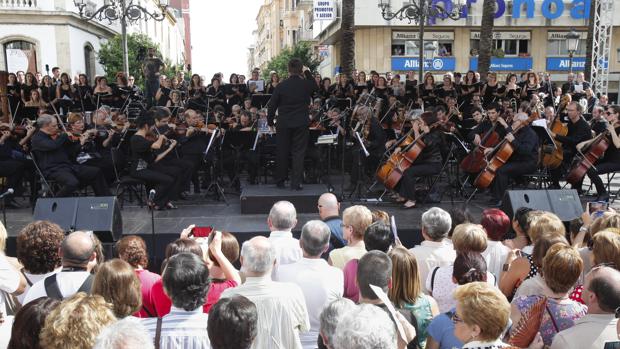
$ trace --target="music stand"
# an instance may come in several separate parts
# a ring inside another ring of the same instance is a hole
[[[270,100],[272,95],[270,94],[253,94],[251,98],[251,105],[256,108],[261,109],[268,104],[269,100]]]
[[[231,187],[235,180],[239,180],[239,164],[241,151],[246,150],[251,150],[256,140],[257,135],[257,131],[228,131],[224,140],[222,146],[226,146],[234,151],[234,171],[235,175],[231,180]]]
[[[547,128],[543,126],[539,126],[531,125],[532,129],[535,131],[539,138],[539,143],[544,144],[552,144],[555,150],[558,147],[556,146],[553,138],[550,134]]]
[[[211,181],[206,190],[207,195],[212,187],[216,192],[216,194],[220,196],[228,207],[229,204],[227,200],[224,192],[220,184],[220,181],[215,172],[215,163],[212,162],[210,168],[210,175]],[[216,139],[220,129],[215,129],[211,135],[210,139],[204,152],[203,153],[203,158],[206,163],[207,158],[211,149],[214,148],[214,140]]]
[[[21,124],[21,123],[23,119],[27,119],[31,121],[35,121],[36,120],[38,116],[38,112],[39,108],[37,107],[23,107],[18,110],[18,111],[15,116],[14,120],[14,124]]]
[[[349,98],[338,98],[336,102],[334,107],[336,107],[340,110],[343,111],[348,108],[352,108],[353,104],[352,105],[352,100]]]

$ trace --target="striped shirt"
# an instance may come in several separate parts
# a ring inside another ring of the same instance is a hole
[[[202,312],[202,306],[192,311],[187,311],[172,306],[170,313],[162,317],[162,325],[160,339],[160,349],[174,349],[178,348],[191,349],[210,349],[210,343],[207,331],[207,325],[208,315]],[[156,338],[157,318],[148,318],[141,320],[144,326],[152,337]]]

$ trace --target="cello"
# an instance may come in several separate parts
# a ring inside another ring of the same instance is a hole
[[[585,153],[580,152],[576,155],[566,178],[566,181],[572,185],[576,185],[582,180],[586,173],[604,154],[610,144],[609,136],[610,132],[606,130],[594,138],[590,144],[589,144]],[[617,123],[613,126],[616,127]]]
[[[489,187],[495,178],[497,170],[507,162],[514,152],[514,146],[506,138],[497,144],[491,153],[491,158],[487,161],[486,166],[479,174],[474,181],[473,186],[478,189],[485,189]],[[513,129],[512,133],[515,134],[525,126],[529,124],[530,120],[529,118],[523,121],[516,129]]]
[[[466,173],[478,173],[484,169],[486,165],[485,158],[484,149],[496,146],[500,140],[498,133],[494,130],[497,128],[498,122],[496,121],[494,125],[486,132],[480,141],[480,144],[473,149],[460,163],[460,168]]]
[[[552,169],[559,167],[562,163],[563,159],[563,151],[561,142],[554,140],[555,148],[550,153],[546,152],[545,153],[542,160],[543,166]],[[550,127],[551,132],[557,135],[566,136],[568,132],[568,126],[560,121],[560,114],[559,112],[555,115]]]

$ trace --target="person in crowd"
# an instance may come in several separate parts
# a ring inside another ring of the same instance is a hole
[[[451,218],[449,213],[438,207],[433,207],[422,214],[421,221],[421,230],[424,241],[410,250],[419,262],[418,266],[419,270],[420,280],[426,281],[428,275],[433,268],[441,266],[447,266],[453,263],[456,254],[452,246],[447,240],[447,235],[451,227]]]
[[[213,305],[219,300],[222,292],[229,288],[237,287],[241,282],[241,278],[239,273],[233,265],[239,258],[239,244],[235,236],[228,232],[215,231],[209,235],[208,242],[207,264],[211,281],[210,287],[203,310],[208,313]]]
[[[95,295],[88,295],[82,292],[79,292],[64,301],[52,310],[46,318],[40,334],[40,342],[41,348],[52,349],[81,348],[92,348],[99,333],[107,326],[113,323],[117,320],[110,305],[101,296]]]
[[[336,328],[333,343],[329,348],[338,349],[387,349],[396,348],[397,342],[397,333],[393,322],[386,312],[373,305],[365,304],[356,307],[342,316]]]
[[[474,223],[474,217],[470,211],[466,208],[455,207],[448,211],[450,215],[451,219],[451,228],[448,234],[448,239],[451,240],[455,227],[461,224],[466,223]]]
[[[18,261],[23,265],[22,271],[27,283],[26,289],[23,294],[17,297],[20,302],[24,301],[25,295],[33,284],[61,270],[61,259],[58,252],[65,237],[63,229],[56,224],[49,221],[35,221],[25,226],[18,235],[16,241],[16,253]]]
[[[516,291],[522,282],[535,276],[538,270],[532,256],[533,248],[528,246],[520,250],[513,250],[509,253],[507,258],[502,267],[502,274],[498,284],[501,291],[507,296],[511,301]],[[565,227],[562,221],[553,213],[540,211],[533,211],[528,214],[528,222],[527,233],[530,240],[534,245],[544,233],[565,236]]]
[[[537,240],[532,253],[532,262],[537,270],[536,275],[523,281],[516,290],[514,297],[537,295],[544,295],[546,287],[542,274],[543,260],[549,249],[556,244],[562,244],[566,246],[570,245],[564,236],[548,233],[549,234],[544,234]]]
[[[364,206],[359,205],[355,205],[344,210],[342,219],[343,237],[347,241],[347,245],[341,248],[335,249],[330,252],[328,261],[330,265],[343,269],[346,264],[349,260],[359,258],[366,253],[366,250],[363,238],[367,228],[372,222],[372,214],[370,210]]]
[[[462,348],[467,349],[473,349],[502,348],[507,346],[501,341],[502,335],[509,323],[510,317],[510,305],[502,293],[497,289],[483,282],[473,282],[459,287],[455,292],[454,296],[457,301],[457,305],[456,310],[453,314],[452,319],[454,323],[454,335],[464,344]]]
[[[285,201],[279,201],[272,206],[267,219],[267,223],[270,230],[269,241],[276,251],[276,265],[274,268],[274,277],[277,270],[278,266],[294,263],[302,258],[302,253],[298,240],[294,238],[291,231],[297,224],[297,216],[295,207],[291,202]]]
[[[229,298],[238,295],[245,296],[256,305],[258,312],[258,334],[251,348],[255,349],[273,347],[296,349],[302,348],[299,336],[299,332],[307,332],[310,328],[310,323],[303,293],[297,285],[272,281],[271,277],[273,267],[276,261],[276,250],[269,239],[261,236],[257,236],[243,243],[241,251],[241,271],[246,277],[245,282],[238,287],[226,289],[222,294],[220,299]],[[277,313],[280,316],[272,316]]]
[[[150,318],[141,320],[143,324],[153,339],[159,339],[159,348],[183,348],[210,349],[210,343],[207,332],[207,325],[208,317],[203,311],[202,307],[205,301],[210,282],[208,268],[200,257],[192,253],[183,252],[173,256],[168,260],[162,276],[164,288],[173,303],[170,313],[160,318]]]
[[[290,282],[299,286],[304,296],[310,322],[310,328],[308,332],[300,334],[301,343],[304,349],[312,349],[316,348],[319,331],[319,318],[324,306],[343,296],[343,274],[341,270],[330,265],[320,257],[329,247],[330,228],[320,220],[313,220],[306,223],[302,228],[300,240],[300,245],[303,252],[303,258],[295,263],[280,266],[276,274],[275,281]]]
[[[103,329],[97,338],[93,349],[154,349],[154,344],[146,329],[139,320],[131,317],[127,317],[112,324]]]
[[[48,315],[60,304],[60,300],[42,297],[22,307],[15,316],[9,342],[6,349],[37,349],[42,348],[40,344],[39,337],[43,326]]]
[[[587,348],[594,349],[602,348],[607,341],[614,341],[618,339],[616,331],[616,327],[618,320],[615,316],[615,313],[620,306],[620,272],[616,268],[605,266],[593,268],[587,275],[583,293],[583,297],[588,309],[586,315],[582,318],[576,321],[573,326],[560,332],[555,336],[551,345],[551,349],[583,349]]]
[[[91,232],[77,231],[70,234],[63,240],[59,251],[59,255],[61,259],[62,268],[60,272],[53,274],[33,284],[26,295],[23,304],[27,304],[33,300],[42,297],[48,297],[56,299],[66,299],[79,292],[90,292],[92,284],[93,277],[90,273],[96,263],[97,258],[96,245]]]
[[[502,242],[510,249],[517,249],[521,250],[527,246],[531,245],[531,241],[527,233],[529,226],[528,215],[533,209],[525,207],[519,207],[514,213],[512,221],[512,229],[515,233],[516,236],[514,238],[505,240]]]
[[[229,349],[233,348],[242,349],[250,349],[254,340],[258,333],[258,313],[256,305],[244,296],[233,296],[235,297],[221,299],[213,306],[209,317],[207,329],[212,349]]]
[[[392,273],[392,285],[388,292],[388,296],[396,308],[412,312],[417,322],[416,328],[418,341],[422,348],[426,347],[427,328],[433,318],[439,314],[439,309],[436,301],[431,297],[423,293],[416,260],[415,256],[404,247],[400,246],[391,250],[388,254],[391,259],[393,268]]]
[[[333,348],[334,339],[336,334],[336,329],[345,314],[356,309],[356,305],[350,300],[346,298],[339,298],[326,305],[320,315],[320,336],[318,340],[318,349],[324,349]]]
[[[483,255],[487,261],[487,266],[490,272],[499,280],[502,271],[502,267],[510,250],[510,249],[503,244],[502,241],[509,229],[511,222],[508,216],[500,209],[490,208],[492,209],[485,209],[482,214],[480,223],[484,229],[487,235],[487,248],[483,253]]]
[[[394,235],[389,224],[383,221],[377,221],[368,226],[364,234],[364,245],[367,251],[379,251],[387,253],[395,243]],[[357,283],[357,274],[359,259],[355,258],[347,262],[342,271],[344,275],[344,297],[352,300],[357,303],[359,300],[359,287]]]
[[[518,329],[523,325],[519,322],[527,323],[533,321],[530,317],[535,316],[536,312],[529,312],[538,302],[545,301],[547,311],[543,312],[539,330],[545,345],[551,345],[553,338],[558,332],[573,326],[576,321],[585,315],[587,308],[583,305],[568,298],[569,293],[575,285],[583,269],[583,263],[578,252],[571,247],[561,244],[556,244],[549,249],[543,260],[543,268],[544,282],[547,287],[543,295],[535,295],[515,298],[512,303],[511,318],[513,325],[511,332],[513,338],[518,335]]]
[[[122,319],[131,315],[139,311],[142,306],[141,302],[142,298],[140,281],[134,271],[133,267],[129,263],[117,258],[105,262],[98,266],[98,269],[93,282],[91,293],[102,296],[108,302],[113,305],[113,310],[117,318]]]
[[[319,198],[317,206],[320,219],[328,225],[331,233],[330,240],[331,249],[341,248],[347,245],[343,235],[343,230],[341,226],[342,220],[340,217],[340,204],[336,196],[332,193],[324,193]]]
[[[118,257],[128,263],[132,266],[140,282],[142,295],[141,308],[134,316],[141,318],[154,317],[156,313],[155,306],[152,301],[151,294],[154,284],[161,281],[160,275],[147,270],[149,258],[145,241],[140,237],[136,235],[129,235],[122,238],[117,242],[115,246]]]

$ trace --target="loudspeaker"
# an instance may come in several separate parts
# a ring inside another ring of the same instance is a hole
[[[65,231],[86,230],[93,231],[102,242],[113,242],[119,239],[122,235],[122,219],[119,206],[115,197],[111,196],[109,197],[80,197],[58,198],[41,198],[37,200],[33,216],[34,220],[47,220],[55,223],[61,226]]]
[[[562,190],[510,190],[505,192],[502,202],[502,209],[509,217],[513,216],[515,210],[521,207],[526,207],[538,210],[542,210],[551,212],[555,214],[563,221],[570,221],[580,217],[583,211],[579,197],[576,190],[572,189],[564,189]]]

